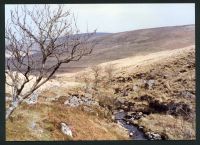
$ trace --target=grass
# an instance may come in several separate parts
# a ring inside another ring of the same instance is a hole
[[[6,140],[111,140],[128,139],[127,132],[111,121],[111,111],[114,107],[114,100],[119,97],[135,103],[134,107],[143,111],[149,108],[149,101],[141,101],[139,98],[143,95],[147,95],[152,96],[154,100],[159,100],[159,102],[182,102],[191,106],[191,113],[194,117],[190,118],[190,121],[187,121],[182,114],[174,116],[161,112],[151,114],[135,122],[140,126],[144,126],[145,131],[151,131],[165,135],[169,139],[175,140],[184,139],[195,139],[195,103],[195,98],[189,98],[179,95],[184,91],[195,92],[195,70],[194,49],[189,49],[173,58],[167,59],[143,66],[138,66],[136,70],[135,67],[128,69],[127,68],[120,74],[114,74],[115,77],[110,84],[106,84],[106,80],[101,81],[97,87],[90,92],[95,99],[98,100],[100,105],[105,107],[90,107],[91,111],[85,111],[83,106],[76,108],[70,108],[63,105],[70,94],[84,94],[85,92],[84,88],[80,86],[75,88],[63,88],[47,90],[40,94],[39,103],[35,105],[28,105],[24,103],[18,108],[12,116],[11,119],[6,121]],[[61,133],[60,128],[60,122],[64,122],[69,125],[73,133],[73,139]],[[131,88],[135,85],[139,86],[137,91],[128,91],[128,95],[124,97],[122,93],[114,94],[114,89],[119,88],[124,91],[128,88]],[[155,80],[155,84],[152,89],[145,89],[142,79],[143,80],[151,78]],[[124,78],[132,77],[132,80],[122,82],[118,82],[116,78],[120,76]],[[37,130],[42,130],[43,133],[33,131],[30,126],[33,120],[36,124]],[[45,100],[48,98],[53,98],[58,95],[60,96],[58,100],[49,102]],[[143,73],[143,77],[139,76]]]
[[[174,116],[170,115],[152,114],[148,116],[139,120],[138,123],[139,126],[143,126],[145,131],[152,131],[161,134],[163,134],[168,137],[169,140],[191,140],[195,139],[195,130],[191,123],[186,121],[185,122],[183,118],[175,118]]]
[[[113,140],[128,139],[128,135],[126,131],[122,130],[119,126],[107,120],[100,115],[96,114],[91,114],[83,111],[80,107],[76,109],[70,108],[63,105],[53,104],[55,105],[40,104],[29,106],[24,103],[12,116],[11,119],[6,122],[6,141],[16,140],[20,141],[21,140]],[[73,139],[65,135],[60,131],[60,125],[61,121],[67,123],[72,130],[73,134]],[[31,121],[34,121],[37,125],[37,129],[31,129],[30,126]],[[38,132],[38,130],[42,130],[42,133]]]

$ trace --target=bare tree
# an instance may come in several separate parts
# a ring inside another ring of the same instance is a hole
[[[92,67],[91,68],[92,72],[94,75],[94,87],[95,89],[101,80],[100,75],[100,74],[102,70],[102,67],[97,65]]]
[[[88,77],[88,73],[84,72],[81,73],[76,76],[76,80],[84,82],[85,86],[85,92],[88,93],[89,87],[91,80],[89,76]]]
[[[16,108],[20,104],[27,98],[36,90],[44,84],[52,77],[62,64],[71,62],[72,61],[79,61],[82,57],[90,54],[96,42],[89,40],[91,36],[95,33],[87,33],[84,35],[78,35],[79,31],[76,25],[76,19],[73,14],[69,11],[64,11],[63,5],[58,5],[57,9],[51,9],[49,5],[35,5],[32,10],[28,9],[25,5],[23,7],[17,8],[13,11],[11,11],[10,19],[7,23],[5,32],[6,52],[10,57],[6,59],[5,70],[6,68],[6,85],[11,87],[13,89],[12,98],[13,98],[12,103],[6,112],[6,120]],[[28,90],[24,92],[25,85],[32,81],[34,82]]]
[[[106,65],[104,69],[107,77],[108,79],[108,83],[111,83],[112,77],[113,79],[114,65],[113,64],[109,64],[107,65]]]

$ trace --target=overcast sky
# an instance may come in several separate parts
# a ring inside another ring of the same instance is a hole
[[[67,9],[71,9],[77,17],[77,23],[79,28],[81,32],[85,32],[88,24],[89,31],[96,29],[99,32],[118,32],[134,30],[139,29],[156,27],[169,26],[184,25],[191,24],[195,24],[195,4],[66,4],[65,7]],[[15,8],[17,5],[5,5],[5,15],[6,21],[9,17],[10,10]],[[52,4],[52,8],[56,7]],[[31,7],[31,5],[28,6]]]

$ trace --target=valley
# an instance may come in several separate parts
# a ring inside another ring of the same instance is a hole
[[[191,140],[196,138],[195,128],[196,128],[195,76],[195,61],[194,28],[193,24],[186,26],[180,26],[157,28],[139,30],[127,32],[102,34],[93,38],[99,42],[91,55],[78,62],[73,62],[62,66],[52,79],[41,87],[37,92],[36,102],[32,103],[28,102],[23,102],[6,122],[6,140],[10,141],[15,140],[95,140],[178,140],[186,139]],[[6,85],[6,107],[9,107],[11,89]],[[67,135],[62,131],[63,123],[70,128],[65,130],[71,130],[72,135]],[[98,78],[95,78],[95,73],[99,74]]]

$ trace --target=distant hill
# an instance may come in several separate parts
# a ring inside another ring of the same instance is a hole
[[[195,25],[186,25],[182,26],[176,26],[164,27],[145,29],[131,31],[116,33],[110,33],[112,34],[107,33],[103,35],[99,35],[98,37],[91,38],[99,42],[94,49],[91,55],[83,58],[80,62],[72,62],[68,64],[63,64],[60,69],[60,72],[71,72],[72,70],[76,71],[89,66],[101,63],[118,59],[125,58],[131,56],[143,55],[151,53],[166,50],[171,50],[192,45],[196,44],[195,43]]]
[[[184,47],[190,46],[195,44],[195,25],[186,25],[182,26],[174,26],[164,27],[145,29],[115,33],[111,33],[97,32],[93,37],[92,35],[91,41],[94,40],[99,42],[95,47],[92,53],[88,56],[83,58],[78,62],[71,62],[67,64],[63,64],[59,70],[60,73],[71,72],[77,71],[90,66],[105,62],[124,58],[132,56],[145,55],[153,52],[157,52],[165,50],[171,50]],[[63,41],[67,38],[61,37],[58,41]],[[37,54],[33,54],[34,58],[38,60]],[[82,34],[78,34],[78,36],[85,35],[84,33]],[[52,63],[51,60],[48,62]]]

